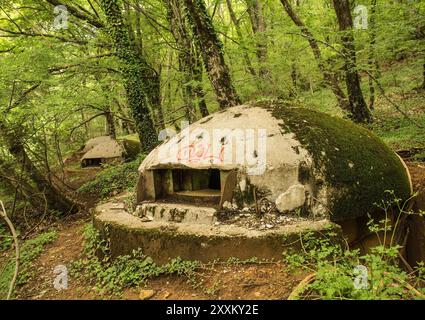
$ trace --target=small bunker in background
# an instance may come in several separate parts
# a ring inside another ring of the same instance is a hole
[[[140,143],[134,139],[122,138],[114,139],[109,136],[100,136],[88,140],[83,149],[83,155],[81,158],[81,164],[83,167],[92,166],[99,166],[103,163],[119,163],[125,160],[134,158],[140,151]]]
[[[272,102],[236,106],[216,113],[195,122],[153,150],[140,165],[136,209],[131,213],[126,211],[124,204],[113,202],[97,207],[94,224],[102,232],[109,230],[112,255],[127,254],[137,247],[158,262],[165,263],[167,259],[179,256],[184,259],[207,261],[232,257],[247,259],[251,257],[270,259],[280,259],[283,252],[292,246],[299,247],[299,236],[313,231],[318,238],[331,231],[342,241],[342,233],[350,244],[365,250],[373,245],[366,225],[368,213],[380,219],[376,204],[391,196],[385,191],[393,190],[396,197],[405,200],[413,193],[410,177],[402,160],[369,130],[345,120],[307,109],[295,108]]]

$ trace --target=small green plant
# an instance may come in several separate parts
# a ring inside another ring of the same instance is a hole
[[[133,161],[115,166],[106,166],[104,171],[100,172],[97,176],[95,180],[89,182],[81,186],[77,191],[79,193],[88,193],[95,194],[102,198],[108,197],[114,193],[118,193],[127,190],[132,190],[137,183],[138,173],[138,168],[144,157],[142,154],[140,157]]]
[[[219,292],[220,290],[220,284],[221,284],[220,280],[216,280],[212,285],[204,290],[205,294],[211,297],[215,298]]]
[[[420,264],[413,272],[408,273],[401,268],[399,262],[399,252],[401,247],[396,243],[395,239],[400,221],[404,215],[413,213],[406,212],[406,204],[399,199],[395,198],[384,202],[380,208],[384,209],[386,218],[375,223],[371,218],[368,224],[371,233],[378,235],[380,245],[373,248],[366,254],[361,255],[359,250],[346,248],[343,243],[333,243],[332,234],[320,239],[314,237],[314,233],[308,233],[300,237],[300,241],[303,251],[299,253],[292,252],[284,255],[284,260],[292,270],[303,270],[309,272],[310,281],[296,294],[306,299],[364,299],[368,300],[383,299],[425,299],[425,290],[417,287],[425,280],[424,265]],[[390,224],[388,214],[389,208],[395,208],[399,211],[395,218],[395,223]]]
[[[137,204],[136,194],[135,192],[131,192],[130,195],[124,198],[123,201],[126,207],[128,212],[134,212],[136,208]]]
[[[242,260],[238,258],[232,257],[230,257],[226,262],[227,264],[232,265],[241,265],[256,264],[261,262],[263,262],[256,257],[254,257],[244,260]]]
[[[57,237],[57,233],[54,231],[50,231],[45,233],[41,234],[35,238],[25,241],[21,246],[20,263],[19,272],[16,284],[16,286],[21,286],[27,283],[31,278],[34,274],[32,267],[32,263],[38,255],[39,256],[43,251],[44,246],[54,241]],[[7,293],[8,288],[13,275],[15,264],[14,259],[9,259],[5,264],[2,270],[0,270],[0,299],[5,297]]]

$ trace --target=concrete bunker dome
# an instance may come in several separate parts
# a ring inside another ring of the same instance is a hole
[[[392,190],[400,199],[407,199],[411,193],[411,185],[407,170],[402,160],[369,130],[345,120],[307,109],[289,107],[278,103],[267,102],[233,107],[206,117],[194,123],[153,150],[140,165],[137,197],[138,203],[167,202],[180,202],[200,204],[220,210],[227,209],[238,210],[255,205],[264,198],[281,213],[297,212],[314,217],[324,217],[336,222],[361,217],[376,210],[376,204],[389,195],[385,191]]]
[[[125,137],[115,139],[110,136],[100,136],[88,140],[81,152],[82,154],[80,161],[83,167],[92,166],[99,166],[103,163],[107,163],[111,164],[123,162],[126,159],[134,159],[141,149],[139,141],[135,141]]]

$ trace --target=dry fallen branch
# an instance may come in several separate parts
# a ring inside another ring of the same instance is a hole
[[[301,281],[290,294],[287,300],[296,300],[298,299],[300,294],[307,285],[314,281],[316,277],[316,273],[315,272],[310,274]]]
[[[0,199],[0,206],[1,208],[0,213],[1,217],[5,220],[12,234],[15,246],[15,268],[12,280],[11,280],[8,293],[6,298],[8,301],[11,297],[17,279],[19,268],[19,262],[20,254],[18,238],[16,232],[16,231],[11,221],[7,215],[3,202]]]

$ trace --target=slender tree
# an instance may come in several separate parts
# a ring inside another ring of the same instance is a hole
[[[266,79],[269,77],[270,73],[265,65],[267,57],[267,41],[265,33],[266,31],[266,25],[264,17],[262,0],[247,0],[247,7],[250,18],[252,29],[256,39],[256,55],[258,60],[259,66],[259,74],[261,78]]]
[[[191,27],[200,48],[201,48],[203,61],[211,83],[216,95],[217,100],[221,109],[237,105],[241,103],[240,99],[233,85],[229,69],[225,61],[222,44],[216,33],[210,16],[205,5],[204,0],[184,0],[185,7],[187,11]]]
[[[369,109],[372,110],[374,109],[375,99],[375,87],[373,78],[377,79],[377,76],[379,71],[379,67],[378,62],[375,56],[376,38],[376,10],[377,2],[376,0],[372,0],[371,3],[370,17],[369,30],[370,41],[369,45],[368,64],[370,73],[368,78],[369,80],[369,91],[370,95],[369,100]]]
[[[335,73],[331,72],[329,68],[323,60],[321,51],[317,41],[309,29],[304,23],[294,10],[292,6],[288,0],[280,0],[283,6],[288,15],[294,23],[295,25],[299,27],[302,34],[308,41],[311,49],[316,60],[320,71],[322,72],[325,82],[330,88],[334,94],[337,99],[339,106],[344,110],[349,111],[347,99],[343,91],[339,85],[338,80]]]
[[[372,119],[371,113],[364,99],[360,84],[360,77],[357,69],[356,52],[354,43],[353,26],[353,21],[350,8],[350,4],[348,0],[333,0],[333,4],[336,14],[341,35],[345,65],[345,71],[346,77],[345,77],[349,100],[349,106],[352,119],[356,122],[370,122]]]
[[[183,87],[182,89],[183,99],[186,106],[186,119],[191,123],[196,117],[195,103],[197,103],[199,110],[202,116],[206,116],[209,114],[205,100],[205,93],[202,87],[202,66],[200,62],[200,57],[198,49],[192,40],[188,29],[181,2],[177,0],[163,0],[167,8],[167,14],[172,34],[178,48],[178,62],[179,70],[183,78]]]

